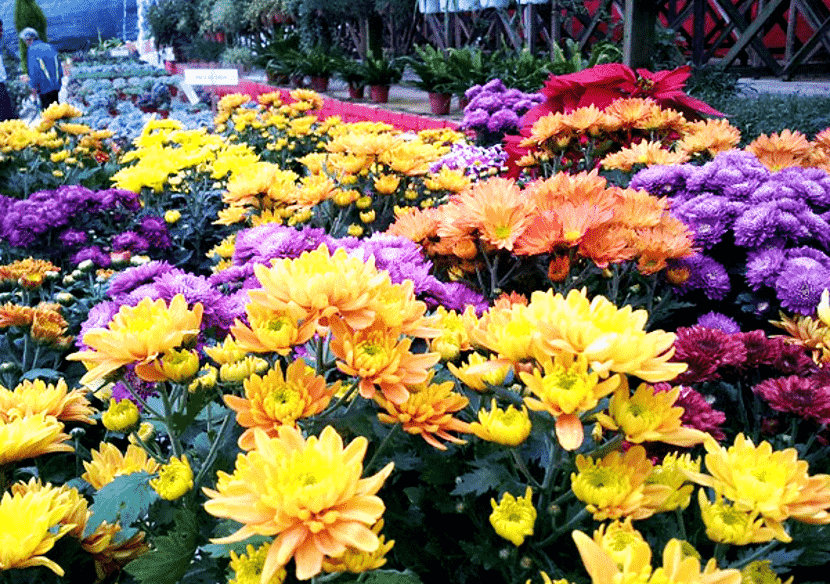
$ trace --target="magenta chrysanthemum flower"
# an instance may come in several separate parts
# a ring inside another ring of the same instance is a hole
[[[813,378],[793,375],[787,377],[764,380],[753,388],[754,392],[760,396],[776,411],[789,412],[797,415],[802,418],[814,419],[823,424],[830,422],[830,386],[816,382]]]
[[[780,344],[768,338],[766,334],[762,329],[737,334],[736,336],[744,345],[746,352],[746,360],[743,366],[748,369],[755,368],[764,365],[769,365],[774,362],[779,352]]]
[[[726,414],[719,410],[714,409],[705,396],[691,387],[682,385],[675,405],[683,408],[684,412],[681,418],[682,426],[699,430],[708,433],[719,442],[725,440],[726,436],[721,427],[726,420]],[[672,385],[668,383],[659,383],[654,385],[655,391],[668,391],[672,389]]]
[[[784,375],[792,375],[805,376],[815,371],[816,365],[803,348],[797,345],[788,343],[782,337],[776,337],[768,340],[771,346],[771,351],[773,358],[769,365],[776,371]]]
[[[676,351],[672,361],[684,362],[689,365],[687,370],[676,378],[677,382],[684,384],[712,380],[720,378],[719,369],[723,367],[740,367],[746,360],[746,350],[742,342],[734,336],[717,329],[706,328],[701,326],[679,327],[674,345]]]

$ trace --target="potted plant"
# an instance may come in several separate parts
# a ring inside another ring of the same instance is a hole
[[[386,103],[388,100],[389,89],[391,85],[398,82],[402,78],[404,65],[397,58],[375,57],[367,55],[363,64],[363,71],[365,82],[370,88],[370,95],[373,102],[378,103]]]
[[[299,73],[310,78],[310,87],[316,91],[322,93],[327,91],[330,77],[337,71],[339,58],[332,54],[331,50],[326,48],[321,45],[317,45],[307,52],[303,53],[297,64]]]
[[[448,59],[445,53],[428,45],[415,47],[417,57],[406,57],[405,61],[413,70],[420,79],[411,82],[417,87],[429,93],[430,106],[433,114],[441,115],[449,113],[451,100],[455,81]]]
[[[299,75],[298,71],[299,63],[303,56],[297,49],[287,49],[280,53],[270,58],[265,67],[266,74],[270,82],[278,84],[287,84],[289,80],[294,79]]]
[[[452,50],[448,56],[448,63],[454,82],[452,91],[458,98],[460,109],[464,109],[468,102],[465,93],[469,87],[485,84],[489,80],[492,67],[491,61],[480,48],[466,47]]]
[[[337,73],[340,78],[347,83],[350,98],[355,99],[362,99],[364,94],[364,89],[366,85],[364,70],[362,63],[352,59],[344,58],[339,61]]]

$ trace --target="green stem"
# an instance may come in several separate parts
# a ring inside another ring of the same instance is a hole
[[[750,555],[735,563],[729,566],[730,568],[739,569],[739,570],[745,567],[745,566],[759,558],[766,557],[772,549],[778,545],[778,540],[773,539],[772,541],[758,549]],[[716,547],[716,552],[718,547],[724,545],[719,543]],[[722,563],[719,557],[719,565]]]
[[[156,418],[160,420],[164,420],[163,416],[150,406],[147,401],[142,398],[125,377],[121,379],[121,381],[127,389],[131,395],[142,407],[145,410],[151,414]]]
[[[364,465],[364,472],[368,472],[379,455],[390,441],[390,440],[400,425],[399,421],[392,428],[375,451],[372,457],[367,464]]]
[[[510,453],[517,467],[523,476],[537,488],[543,489],[542,485],[533,477],[526,465],[519,455],[515,448],[511,448]]]
[[[157,384],[162,400],[164,411],[162,421],[166,429],[171,442],[174,456],[180,459],[182,452],[182,447],[178,437],[173,429],[172,418],[172,414],[174,413],[168,393],[164,383]]]
[[[683,540],[687,540],[687,535],[685,527],[685,522],[683,516],[682,509],[679,507],[675,509],[675,515],[677,520],[678,526],[678,531],[679,539]]]
[[[218,454],[219,447],[224,437],[225,432],[230,425],[229,423],[235,413],[231,411],[226,414],[208,453],[197,475],[194,480],[194,490],[198,490],[203,479],[207,473],[208,469],[211,468],[215,459]]]
[[[585,508],[583,508],[565,524],[557,529],[547,538],[538,544],[538,546],[543,547],[556,539],[568,531],[588,517],[591,513]]]

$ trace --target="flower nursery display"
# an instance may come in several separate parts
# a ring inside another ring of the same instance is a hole
[[[686,70],[652,73],[605,65],[550,79],[538,95],[513,93],[497,80],[471,90],[466,127],[480,131],[472,113],[486,112],[490,143],[477,143],[454,129],[404,131],[387,124],[322,116],[324,98],[310,90],[225,95],[203,119],[141,113],[118,131],[95,130],[79,105],[51,105],[37,125],[0,121],[0,582],[183,584],[379,583],[716,584],[809,582],[830,552],[830,128],[810,138],[795,131],[757,137],[739,150],[740,134],[718,112],[682,93]],[[110,68],[87,69],[88,99],[106,92],[91,83]]]

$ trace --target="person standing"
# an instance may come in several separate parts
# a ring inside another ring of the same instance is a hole
[[[2,40],[3,34],[3,21],[0,19],[0,121],[4,121],[16,118],[17,116],[9,95],[6,85],[7,75],[3,60],[3,44]]]
[[[62,80],[62,69],[57,52],[51,45],[40,40],[37,30],[27,27],[20,32],[20,37],[28,46],[27,66],[29,77],[29,84],[33,91],[39,96],[42,109],[46,108],[53,103],[57,103]]]

